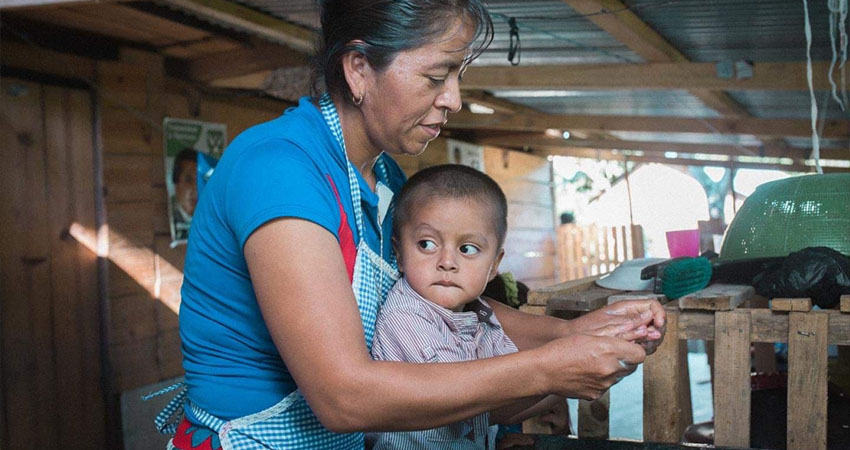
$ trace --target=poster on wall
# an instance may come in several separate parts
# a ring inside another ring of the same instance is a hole
[[[482,172],[485,172],[484,163],[484,151],[483,146],[468,143],[447,138],[448,162],[454,164],[460,164],[477,169]]]
[[[211,175],[227,144],[227,132],[225,124],[173,118],[165,118],[163,123],[164,137],[165,181],[168,203],[169,219],[172,241],[170,246],[174,247],[187,241],[193,215],[199,197]]]

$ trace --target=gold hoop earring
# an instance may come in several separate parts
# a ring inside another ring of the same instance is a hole
[[[360,106],[363,102],[364,98],[363,96],[359,96],[359,97],[352,94],[351,100],[355,106]]]

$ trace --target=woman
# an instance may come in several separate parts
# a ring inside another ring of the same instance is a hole
[[[664,312],[656,302],[631,302],[572,322],[526,315],[506,307],[496,309],[500,322],[522,351],[508,357],[454,364],[409,364],[371,361],[369,352],[376,313],[386,293],[398,277],[390,243],[390,199],[404,182],[403,173],[385,153],[417,155],[437,136],[449,113],[460,110],[459,80],[464,68],[492,40],[492,23],[480,0],[334,0],[323,2],[321,47],[317,60],[323,96],[305,99],[278,119],[252,128],[235,139],[223,156],[196,209],[185,264],[180,321],[187,389],[174,402],[175,406],[188,394],[185,415],[172,441],[175,448],[221,447],[228,448],[363,448],[363,431],[424,429],[447,424],[530,397],[552,393],[568,397],[595,398],[641,362],[662,337]]]

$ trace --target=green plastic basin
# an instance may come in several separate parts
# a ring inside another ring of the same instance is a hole
[[[758,186],[753,194],[747,198],[726,231],[719,257],[720,261],[768,257],[782,257],[806,247],[819,246],[829,247],[850,256],[850,173],[831,174],[798,176],[770,182]]]

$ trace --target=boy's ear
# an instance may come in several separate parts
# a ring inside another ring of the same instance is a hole
[[[491,281],[498,275],[499,271],[498,271],[500,263],[503,257],[505,252],[502,247],[499,252],[495,259],[489,275],[488,281]]]

